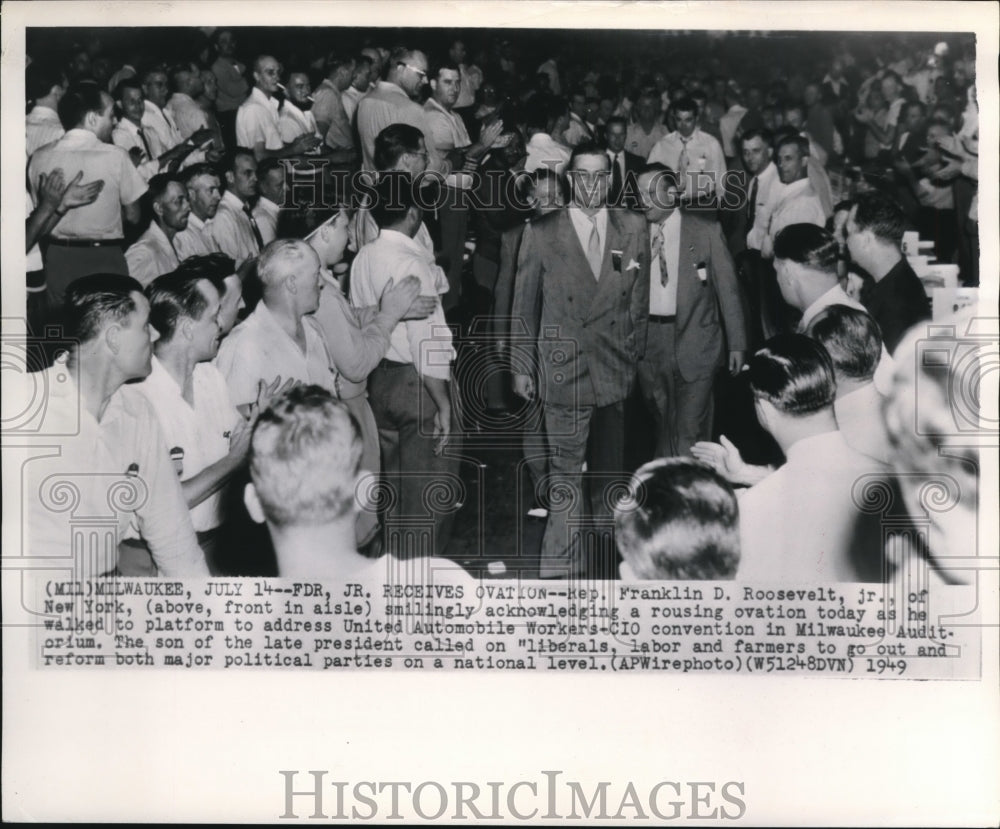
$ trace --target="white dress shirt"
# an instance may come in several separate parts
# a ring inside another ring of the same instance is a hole
[[[199,130],[209,127],[208,118],[204,111],[193,98],[183,93],[175,92],[167,103],[165,110],[172,119],[181,138],[185,140]]]
[[[342,95],[341,99],[345,114],[349,124],[353,127],[355,123],[355,118],[359,102],[367,93],[367,91],[362,91],[350,86]]]
[[[57,113],[48,107],[36,104],[26,118],[26,156],[30,157],[37,149],[59,139],[65,132]]]
[[[376,240],[362,248],[352,264],[350,283],[351,303],[356,307],[377,306],[382,293],[390,283],[397,284],[411,273],[420,279],[422,296],[438,295],[440,288],[433,258],[422,244],[395,230],[383,229]],[[412,364],[420,375],[447,380],[451,378],[451,363],[455,357],[451,332],[446,323],[442,306],[439,300],[432,314],[425,319],[400,322],[393,329],[386,358],[397,362]]]
[[[260,88],[255,86],[249,96],[238,108],[236,120],[236,139],[239,146],[253,149],[257,143],[263,143],[266,150],[281,150],[284,145],[282,141],[279,126],[279,103],[276,98],[267,96]]]
[[[285,99],[281,107],[279,119],[279,131],[282,141],[287,145],[303,135],[310,135],[322,138],[318,131],[314,115],[312,111],[305,112],[289,99]]]
[[[307,384],[314,383],[337,395],[336,374],[317,323],[308,314],[302,318],[306,346],[305,353],[281,326],[262,300],[245,320],[234,328],[221,344],[215,363],[226,379],[232,403],[237,406],[252,403],[257,399],[259,380],[269,384],[280,376],[282,384],[290,379]]]
[[[173,246],[181,262],[191,256],[202,255],[220,251],[211,234],[211,220],[203,221],[192,212],[189,214],[187,227],[176,234],[173,239]]]
[[[275,239],[277,235],[277,227],[280,209],[278,205],[265,197],[261,196],[253,209],[253,213],[265,246]]]
[[[776,166],[772,160],[756,177],[757,183],[756,203],[753,226],[747,230],[747,247],[753,250],[760,251],[766,238],[770,220],[770,215],[781,192],[783,187],[780,180]],[[748,184],[748,198],[752,189],[753,177]]]
[[[675,209],[660,225],[663,236],[663,253],[669,273],[666,285],[663,285],[660,256],[652,253],[652,240],[655,234],[656,226],[650,225],[651,248],[650,271],[650,314],[664,316],[674,316],[677,312],[677,286],[679,269],[680,251],[681,213]]]
[[[329,79],[325,79],[313,93],[314,101],[311,113],[315,118],[314,127],[316,121],[328,124],[325,135],[321,135],[326,145],[334,149],[345,150],[353,150],[355,142],[350,118],[347,113],[344,100],[345,95]]]
[[[29,461],[25,468],[28,484],[23,494],[26,519],[26,552],[32,556],[49,556],[71,562],[74,548],[86,550],[88,554],[78,556],[76,577],[89,579],[116,568],[118,542],[125,538],[132,520],[136,521],[161,576],[208,578],[208,568],[196,539],[189,514],[155,414],[146,401],[123,395],[120,388],[111,398],[99,422],[82,406],[75,373],[61,358],[45,372],[46,400],[40,411],[40,443],[58,446],[59,454]]]
[[[169,458],[179,449],[184,454],[173,462],[179,481],[185,482],[229,454],[230,434],[242,418],[230,400],[225,378],[213,364],[206,362],[196,364],[193,374],[193,406],[184,399],[181,386],[154,355],[151,374],[142,382],[122,387],[125,394],[141,394],[157,414]],[[220,526],[224,518],[223,505],[224,490],[220,489],[190,510],[194,530],[203,532]]]
[[[858,452],[882,463],[889,464],[891,453],[889,437],[882,414],[883,396],[872,381],[846,394],[837,397],[834,404],[834,412],[840,431],[849,445]]]
[[[687,175],[681,179],[684,192],[691,195],[697,194],[719,194],[722,189],[722,177],[727,168],[723,151],[719,141],[712,136],[696,128],[689,139],[685,142],[678,131],[670,132],[654,146],[648,157],[648,163],[660,162],[664,164],[681,175],[679,162],[686,143],[687,153]]]
[[[38,203],[38,182],[40,173],[47,173],[58,167],[62,169],[67,182],[72,181],[82,170],[84,183],[101,179],[105,184],[94,203],[69,210],[50,232],[54,237],[62,239],[106,240],[121,239],[123,235],[122,206],[134,203],[147,191],[147,185],[135,168],[126,151],[112,144],[102,142],[91,132],[81,129],[71,129],[62,138],[37,150],[29,161],[29,182],[34,200]]]
[[[777,192],[773,209],[770,213],[768,231],[761,250],[762,254],[769,258],[773,256],[773,247],[776,236],[785,227],[792,224],[805,223],[825,227],[826,215],[821,202],[809,178],[803,178],[786,185],[784,183]]]
[[[146,135],[146,143],[144,143],[138,126],[128,119],[121,119],[115,126],[112,133],[112,143],[128,152],[134,149],[139,151],[140,162],[135,169],[146,183],[153,177],[160,172],[161,165],[156,154],[150,155],[153,150],[155,140],[143,130],[143,135]],[[147,152],[147,143],[150,148]],[[158,143],[154,146],[159,147]]]
[[[766,584],[813,584],[856,580],[851,554],[856,550],[874,555],[881,551],[881,535],[877,517],[866,519],[852,498],[853,488],[862,475],[885,472],[885,466],[851,448],[839,430],[800,439],[787,450],[785,464],[742,494],[739,500],[741,556],[737,577],[739,581]]]
[[[238,268],[249,259],[255,257],[261,252],[256,240],[248,217],[244,210],[244,202],[230,191],[225,191],[216,214],[208,226],[212,238],[218,249],[234,259]]]
[[[670,132],[664,123],[655,123],[650,132],[646,133],[639,122],[628,124],[626,135],[626,149],[644,159],[648,158],[654,146]]]
[[[175,270],[180,265],[180,260],[170,240],[155,220],[151,222],[147,229],[125,253],[129,274],[145,287],[157,277]]]
[[[590,217],[574,204],[571,204],[567,209],[577,237],[585,256],[588,256],[588,248],[592,230],[596,223],[600,242],[601,260],[603,260],[607,238],[608,210],[603,207]],[[599,278],[599,273],[595,278]]]

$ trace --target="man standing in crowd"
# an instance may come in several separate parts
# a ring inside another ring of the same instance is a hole
[[[25,71],[25,92],[27,100],[35,103],[26,118],[26,155],[29,159],[37,149],[61,138],[65,131],[57,113],[58,103],[65,91],[66,81],[64,74],[52,63],[33,62]]]
[[[718,222],[700,213],[678,211],[679,183],[675,172],[660,165],[647,165],[638,182],[650,235],[648,331],[644,358],[639,362],[638,375],[644,396],[657,425],[656,456],[685,455],[694,443],[711,437],[714,409],[713,388],[717,371],[724,365],[734,376],[742,368],[746,346],[745,320],[735,270]]]
[[[230,401],[225,379],[211,361],[217,353],[221,336],[219,321],[223,284],[177,272],[158,277],[146,290],[150,303],[150,322],[158,333],[150,374],[141,382],[127,387],[122,393],[141,396],[156,413],[172,465],[176,471],[198,540],[212,575],[220,575],[221,550],[224,542],[224,487],[244,464],[252,423],[244,419]]]
[[[236,261],[238,267],[259,254],[264,246],[262,234],[250,206],[257,196],[257,163],[252,151],[238,147],[227,156],[224,168],[226,183],[226,188],[210,227],[211,236],[218,248]]]
[[[172,172],[193,152],[194,146],[186,141],[174,147],[164,149],[152,132],[147,130],[143,123],[145,112],[145,100],[141,85],[137,80],[129,78],[120,82],[114,91],[115,100],[122,116],[115,125],[112,132],[112,142],[128,153],[140,176],[147,182],[161,172]]]
[[[669,133],[669,129],[663,124],[657,96],[649,92],[643,92],[636,101],[635,110],[635,120],[629,124],[626,136],[626,147],[630,152],[647,160],[654,146]]]
[[[808,141],[798,135],[792,134],[778,139],[776,146],[778,176],[783,186],[775,191],[775,200],[771,207],[767,234],[762,245],[762,254],[770,259],[774,256],[774,239],[784,227],[793,224],[810,223],[822,228],[825,224],[827,215],[808,175]]]
[[[248,95],[250,88],[245,78],[246,67],[235,58],[237,41],[232,29],[223,28],[215,32],[214,38],[218,56],[211,69],[217,81],[218,93],[216,107],[221,128],[227,148],[236,146],[235,124],[238,109]]]
[[[850,212],[845,229],[848,250],[853,262],[868,273],[874,282],[862,292],[862,300],[868,310],[878,323],[887,349],[892,354],[907,330],[917,323],[930,318],[930,304],[922,284],[901,251],[902,237],[906,227],[906,220],[899,206],[881,193],[872,192],[858,196]]]
[[[564,171],[571,155],[572,151],[552,136],[559,135],[568,116],[566,100],[558,98],[538,97],[527,103],[525,114],[525,122],[528,141],[526,146],[527,156],[525,163],[525,172],[530,173],[542,167],[550,169],[561,175]]]
[[[117,274],[96,273],[78,279],[67,287],[64,321],[67,338],[74,343],[69,352],[46,371],[48,395],[39,434],[60,436],[60,455],[32,460],[26,469],[30,484],[26,489],[27,534],[32,555],[64,560],[76,579],[85,579],[110,574],[200,578],[209,576],[205,560],[198,545],[184,498],[155,414],[147,402],[119,393],[123,384],[150,374],[153,343],[159,334],[149,326],[149,303],[135,279]],[[102,549],[75,537],[70,515],[105,516],[114,513],[114,531],[104,536]],[[78,501],[71,512],[52,490],[67,482]],[[136,545],[122,543],[134,520],[148,553]],[[93,94],[109,96],[92,86]]]
[[[259,197],[252,213],[265,246],[276,238],[280,211],[285,201],[285,168],[279,159],[269,158],[260,163],[257,172],[257,188]]]
[[[320,139],[314,134],[305,134],[286,144],[282,139],[280,129],[279,100],[275,97],[280,83],[281,69],[277,60],[269,55],[261,55],[254,61],[254,86],[249,96],[239,107],[236,117],[236,142],[239,146],[250,149],[258,162],[269,157],[280,158],[301,155],[319,145]]]
[[[636,210],[639,206],[637,194],[637,178],[645,164],[644,158],[625,149],[627,137],[627,123],[625,118],[616,116],[609,119],[605,127],[605,137],[606,151],[611,163],[611,174],[609,190],[609,205],[617,207],[625,207]]]
[[[698,104],[690,98],[682,98],[671,104],[670,111],[676,125],[676,129],[658,141],[648,156],[648,163],[661,163],[677,173],[681,193],[686,200],[703,206],[710,204],[722,191],[722,176],[726,170],[725,158],[719,141],[698,127]]]
[[[125,253],[130,275],[146,287],[157,277],[173,270],[180,264],[180,258],[174,244],[175,236],[186,228],[191,210],[186,190],[180,182],[166,174],[161,174],[150,180],[146,198],[149,202],[152,218],[148,228]]]
[[[356,154],[354,130],[345,105],[344,97],[346,92],[351,86],[354,77],[355,59],[343,55],[331,54],[326,61],[326,75],[323,81],[315,91],[312,112],[319,135],[323,138],[325,146],[334,152],[333,160],[337,162],[348,162],[353,160]]]
[[[395,493],[396,504],[386,517],[391,541],[398,538],[398,555],[412,557],[420,548],[419,529],[408,523],[419,517],[432,524],[433,548],[439,554],[449,542],[457,493],[428,508],[423,491],[436,476],[449,491],[457,480],[458,461],[454,453],[454,431],[459,430],[451,397],[453,350],[451,333],[439,302],[428,318],[401,321],[392,329],[388,352],[369,377],[369,398],[379,431],[385,480]],[[381,178],[372,214],[381,230],[377,239],[361,249],[353,262],[350,281],[351,301],[355,307],[378,306],[386,288],[412,275],[419,277],[422,296],[435,296],[438,290],[433,255],[414,238],[422,222],[422,212],[414,197],[412,180],[402,173]]]
[[[94,201],[64,214],[50,232],[45,257],[48,296],[52,307],[61,304],[64,289],[76,277],[97,272],[127,274],[128,268],[124,255],[123,216],[132,225],[140,220],[139,200],[147,188],[126,152],[110,143],[112,129],[114,104],[111,96],[90,83],[69,88],[58,104],[60,119],[67,132],[63,137],[36,151],[29,162],[28,177],[34,199],[38,204],[40,176],[60,168],[70,182],[82,171],[84,181],[103,180],[104,186]]]
[[[182,139],[187,139],[203,130],[208,130],[213,136],[205,110],[197,103],[197,99],[204,93],[204,87],[200,71],[195,64],[188,62],[178,64],[170,70],[170,81],[173,92],[166,104],[164,110],[172,119]],[[213,148],[218,152],[222,149],[221,145]]]
[[[279,123],[279,133],[284,144],[289,145],[302,135],[311,135],[321,139],[323,134],[315,121],[314,104],[310,99],[312,91],[308,73],[303,69],[294,69],[288,72],[285,88],[285,96],[280,108]]]
[[[612,476],[624,470],[624,402],[631,390],[638,360],[645,349],[648,307],[649,243],[644,220],[635,213],[607,208],[610,161],[603,150],[590,144],[575,149],[568,168],[573,192],[570,206],[533,222],[524,229],[514,290],[512,318],[523,322],[532,345],[511,356],[515,391],[521,398],[541,398],[550,453],[551,490],[572,492],[573,510],[550,511],[542,543],[540,577],[568,578],[588,571],[578,519],[582,505],[582,467],[585,461],[594,476]],[[591,492],[594,513],[611,515],[601,492]],[[589,435],[601,436],[587,447]],[[533,367],[534,376],[525,372],[525,366]]]
[[[173,245],[178,257],[182,261],[191,256],[205,255],[219,250],[211,233],[210,222],[217,213],[222,197],[219,178],[212,167],[206,163],[187,168],[179,178],[186,191],[191,209],[188,218],[187,225],[173,237]]]
[[[142,73],[142,89],[144,97],[144,111],[141,121],[143,132],[149,142],[152,149],[151,157],[159,158],[162,154],[181,146],[188,145],[182,163],[188,165],[201,162],[218,160],[219,156],[216,152],[209,151],[208,155],[200,147],[211,140],[211,131],[204,127],[194,132],[186,138],[182,136],[172,118],[164,108],[167,102],[168,92],[167,73],[161,68],[155,67]]]
[[[593,142],[595,138],[592,128],[585,119],[587,112],[587,99],[583,90],[575,90],[569,96],[569,118],[568,123],[559,137],[562,142],[571,149],[584,142]]]
[[[368,92],[370,88],[370,80],[372,68],[372,59],[366,55],[360,54],[354,58],[354,67],[351,78],[351,83],[344,91],[341,97],[341,102],[344,108],[345,116],[352,130],[352,137],[356,124],[356,113],[359,102]]]

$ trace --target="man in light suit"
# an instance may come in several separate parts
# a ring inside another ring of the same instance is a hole
[[[725,364],[733,375],[742,368],[746,346],[746,330],[742,302],[732,261],[718,222],[707,214],[677,211],[678,179],[674,171],[662,164],[649,164],[639,178],[639,189],[650,233],[650,256],[648,333],[644,357],[639,364],[639,378],[643,394],[658,426],[656,456],[685,455],[694,443],[711,435],[713,416],[713,383],[717,370]]]
[[[610,165],[605,151],[591,144],[575,148],[567,168],[572,190],[570,206],[536,220],[525,228],[518,260],[512,315],[525,323],[532,345],[512,350],[515,393],[530,400],[537,393],[542,401],[550,453],[550,496],[571,497],[570,509],[551,508],[542,543],[541,578],[577,576],[587,571],[577,519],[581,511],[582,467],[586,460],[591,476],[621,475],[624,471],[624,403],[633,385],[637,361],[644,347],[648,292],[649,245],[646,227],[640,215],[607,208]],[[593,491],[594,514],[610,516],[610,508],[601,492]],[[596,439],[587,447],[591,433]]]

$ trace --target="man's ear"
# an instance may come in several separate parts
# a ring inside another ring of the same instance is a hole
[[[189,341],[193,338],[192,330],[194,322],[191,318],[185,316],[181,318],[180,325],[176,331]]]
[[[111,324],[106,330],[104,334],[104,338],[108,348],[115,356],[120,352],[120,340],[122,333],[122,326],[119,324]]]
[[[225,180],[228,186],[228,188],[232,188],[235,182],[234,176],[232,171],[225,171]]]
[[[255,487],[252,482],[248,482],[245,487],[243,500],[249,514],[253,521],[260,524],[266,523],[264,512]]]
[[[157,218],[162,219],[163,217],[163,211],[162,206],[159,202],[155,201],[152,204],[152,210]]]

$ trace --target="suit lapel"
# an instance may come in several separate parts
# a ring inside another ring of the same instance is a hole
[[[571,279],[582,293],[587,305],[591,302],[597,290],[597,283],[594,277],[584,250],[580,242],[574,225],[569,215],[569,208],[564,208],[559,215],[554,242],[555,251],[570,272]]]
[[[628,261],[624,259],[627,254],[626,249],[629,239],[625,234],[621,225],[620,211],[615,209],[608,209],[607,236],[604,248],[601,272],[601,276],[589,311],[602,308],[605,298],[612,296],[620,289],[621,278],[621,271],[615,269],[613,251],[621,251],[623,261],[619,267],[624,268]]]

